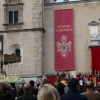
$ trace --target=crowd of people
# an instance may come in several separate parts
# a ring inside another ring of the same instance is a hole
[[[30,82],[28,83],[24,83],[18,88],[17,89],[15,83],[11,83],[7,84],[9,83],[0,82],[0,100],[100,100],[100,85],[98,84],[93,84],[93,82],[89,80],[88,79],[86,83],[82,78],[77,79],[77,78],[70,77],[68,80],[64,75],[60,81],[60,78],[58,77],[57,76],[56,81],[54,85],[51,85],[50,80],[48,79],[43,79],[42,83],[41,84],[37,84],[36,88],[35,85],[34,87],[35,83],[33,80],[28,81]]]

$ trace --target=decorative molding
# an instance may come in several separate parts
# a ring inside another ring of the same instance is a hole
[[[2,24],[5,26],[11,26],[14,25],[12,26],[21,25],[24,23],[22,22],[23,23],[19,23],[11,24]]]
[[[25,75],[19,75],[19,77],[24,78],[30,78],[34,77],[41,78],[43,77],[43,74],[27,74]]]
[[[15,4],[3,4],[3,6],[13,6],[24,5],[23,3],[19,3]]]
[[[7,4],[11,4],[22,3],[22,0],[5,0],[6,5]]]
[[[0,33],[7,33],[16,32],[29,31],[43,31],[41,32],[45,33],[45,29],[43,28],[35,28],[31,29],[26,29],[14,30],[10,30],[0,31]]]
[[[99,25],[100,23],[96,21],[92,21],[88,23],[88,25],[95,26]]]
[[[90,48],[95,47],[100,47],[100,45],[89,45],[88,47]]]

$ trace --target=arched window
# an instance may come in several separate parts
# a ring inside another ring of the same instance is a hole
[[[18,49],[16,49],[15,52],[16,55],[20,56],[20,50]]]
[[[10,56],[13,52],[15,55],[21,56],[21,63],[23,63],[23,48],[18,44],[14,44],[9,47],[9,51],[8,53]]]

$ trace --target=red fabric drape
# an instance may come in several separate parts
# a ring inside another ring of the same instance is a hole
[[[55,75],[54,75],[47,76],[47,79],[49,79],[51,84],[54,85],[54,84],[56,80],[56,76]]]
[[[95,72],[99,71],[100,73],[100,47],[93,47],[91,48],[91,52],[92,60],[91,58],[92,62],[92,70],[93,72],[97,71]]]

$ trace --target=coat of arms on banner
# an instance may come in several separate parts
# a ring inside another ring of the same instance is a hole
[[[71,41],[67,42],[67,36],[66,35],[62,35],[61,38],[61,42],[57,41],[57,51],[60,52],[61,56],[64,58],[66,58],[68,53],[71,51],[72,42]]]

